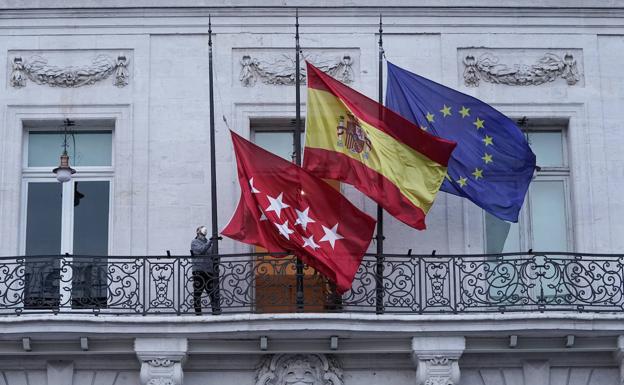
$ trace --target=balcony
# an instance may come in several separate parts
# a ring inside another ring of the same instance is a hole
[[[173,315],[198,314],[199,299],[205,314],[311,312],[318,313],[439,314],[569,311],[576,312],[622,312],[624,308],[624,255],[609,255],[562,253],[520,253],[516,254],[481,255],[366,255],[357,273],[351,290],[339,297],[329,282],[307,265],[297,274],[296,259],[289,255],[234,254],[196,258],[214,261],[218,271],[213,287],[204,287],[206,282],[193,276],[193,259],[188,256],[80,256],[76,255],[0,257],[0,316],[51,313],[131,315]],[[211,308],[210,298],[219,305]]]

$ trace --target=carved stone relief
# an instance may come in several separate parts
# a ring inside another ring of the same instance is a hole
[[[460,55],[464,67],[463,78],[465,85],[471,87],[477,87],[481,81],[497,84],[516,86],[538,85],[562,79],[570,86],[575,85],[581,80],[581,74],[576,56],[571,52],[560,53],[548,52],[542,52],[532,63],[518,62],[529,56],[519,51],[513,56],[508,49],[496,54],[494,50],[489,50],[481,53],[470,50],[461,50]],[[504,59],[517,61],[509,63],[503,63]]]
[[[457,358],[446,356],[434,356],[430,357],[420,357],[417,361],[417,384],[428,385],[457,385],[459,381],[459,368]]]
[[[295,55],[291,53],[276,53],[268,54],[259,52],[257,53],[243,53],[240,60],[240,67],[239,80],[242,85],[246,87],[252,87],[259,81],[264,84],[271,85],[295,85],[296,77]],[[341,54],[332,55],[326,54],[304,53],[300,56],[300,80],[303,84],[306,80],[306,74],[305,61],[307,60],[320,69],[340,81],[346,83],[352,83],[354,80],[354,55],[348,52],[344,52]]]
[[[172,360],[167,358],[156,358],[148,360],[142,362],[140,376],[141,384],[146,385],[181,385],[183,377],[182,371],[181,362]]]
[[[166,338],[143,337],[135,339],[134,348],[141,365],[139,377],[141,385],[182,385],[183,381],[183,375],[182,364],[187,355],[188,347],[188,341],[184,338]]]
[[[343,385],[343,372],[339,362],[332,355],[316,354],[275,354],[277,355],[264,356],[256,370],[255,385]]]
[[[122,54],[118,55],[116,59],[110,56],[104,54],[100,54],[94,57],[90,64],[78,66],[58,66],[49,64],[47,59],[40,55],[34,54],[25,61],[22,56],[14,56],[12,60],[12,70],[9,81],[10,85],[15,88],[25,87],[27,83],[27,79],[37,84],[55,87],[72,88],[90,85],[105,79],[114,74],[113,84],[118,87],[124,87],[129,83],[128,58]]]
[[[416,366],[416,385],[459,385],[460,377],[459,359],[465,349],[465,339],[462,337],[452,337],[414,337],[412,340],[412,357],[413,361]]]

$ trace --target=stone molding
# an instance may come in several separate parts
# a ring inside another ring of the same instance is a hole
[[[250,54],[243,55],[240,61],[241,71],[240,69],[239,80],[242,85],[246,87],[253,87],[259,81],[268,85],[294,85],[296,80],[296,73],[295,59],[294,55],[286,53],[257,56],[253,56]],[[353,68],[354,60],[352,55],[346,53],[339,57],[330,57],[326,55],[303,53],[300,57],[300,78],[301,84],[305,84],[306,80],[306,74],[305,61],[307,60],[324,72],[344,83],[352,83],[354,80],[354,72]]]
[[[568,52],[561,56],[551,52],[544,53],[534,64],[508,64],[498,63],[502,60],[492,52],[485,52],[477,58],[471,52],[463,58],[464,69],[463,76],[465,85],[471,87],[478,87],[481,80],[491,83],[515,86],[540,85],[548,82],[552,82],[559,78],[564,78],[569,86],[577,84],[580,80],[580,75],[576,60],[572,53]]]
[[[14,56],[12,62],[12,70],[9,82],[12,87],[17,88],[25,87],[28,79],[37,84],[50,86],[50,87],[73,88],[94,84],[107,78],[114,73],[114,77],[113,84],[118,87],[125,87],[129,82],[129,73],[128,69],[129,59],[123,54],[118,55],[116,59],[110,56],[101,54],[94,57],[89,65],[61,67],[48,64],[48,59],[38,55],[31,56],[28,60],[24,60],[21,56]]]
[[[256,370],[255,380],[254,385],[295,385],[299,384],[312,385],[343,385],[343,371],[339,361],[334,357],[330,355],[320,354],[276,354],[263,357],[260,362]]]
[[[183,375],[182,364],[186,357],[188,349],[188,343],[186,338],[137,338],[135,341],[135,351],[140,362],[141,362],[140,377],[141,385],[182,385],[183,381]]]
[[[465,341],[464,337],[412,337],[412,358],[417,370],[416,375],[416,385],[458,385],[460,378],[460,370],[458,361],[465,349]]]

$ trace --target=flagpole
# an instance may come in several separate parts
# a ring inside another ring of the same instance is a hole
[[[300,90],[300,56],[299,33],[299,28],[298,9],[296,9],[296,21],[295,26],[296,30],[295,37],[295,84],[296,112],[294,138],[295,163],[297,166],[301,166],[301,125]],[[297,311],[303,311],[304,307],[304,291],[303,275],[304,265],[300,258],[297,257],[296,262],[296,303]]]
[[[383,302],[384,293],[383,292],[383,243],[384,239],[383,232],[383,209],[378,203],[377,208],[377,228],[376,243],[377,247],[376,258],[376,313],[381,315],[384,311]],[[378,62],[379,72],[378,76],[379,86],[378,92],[379,112],[379,119],[382,120],[383,108],[383,57],[384,53],[382,36],[383,36],[382,14],[380,14],[379,21],[379,51]]]
[[[210,156],[211,198],[211,206],[212,232],[211,239],[213,243],[212,254],[219,254],[218,240],[219,241],[218,231],[217,202],[216,169],[215,140],[214,102],[213,71],[212,33],[211,24],[211,17],[209,14],[209,27],[208,34],[209,39],[208,43],[209,49],[209,81],[210,85],[209,90],[210,116],[209,120],[210,124]]]

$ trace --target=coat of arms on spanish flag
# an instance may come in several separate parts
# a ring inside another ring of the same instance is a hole
[[[325,74],[307,62],[308,95],[307,102],[306,137],[303,167],[319,177],[339,180],[352,185],[378,203],[392,215],[408,225],[418,229],[425,229],[425,216],[430,208],[446,174],[448,161],[456,143],[429,134],[392,111]]]

